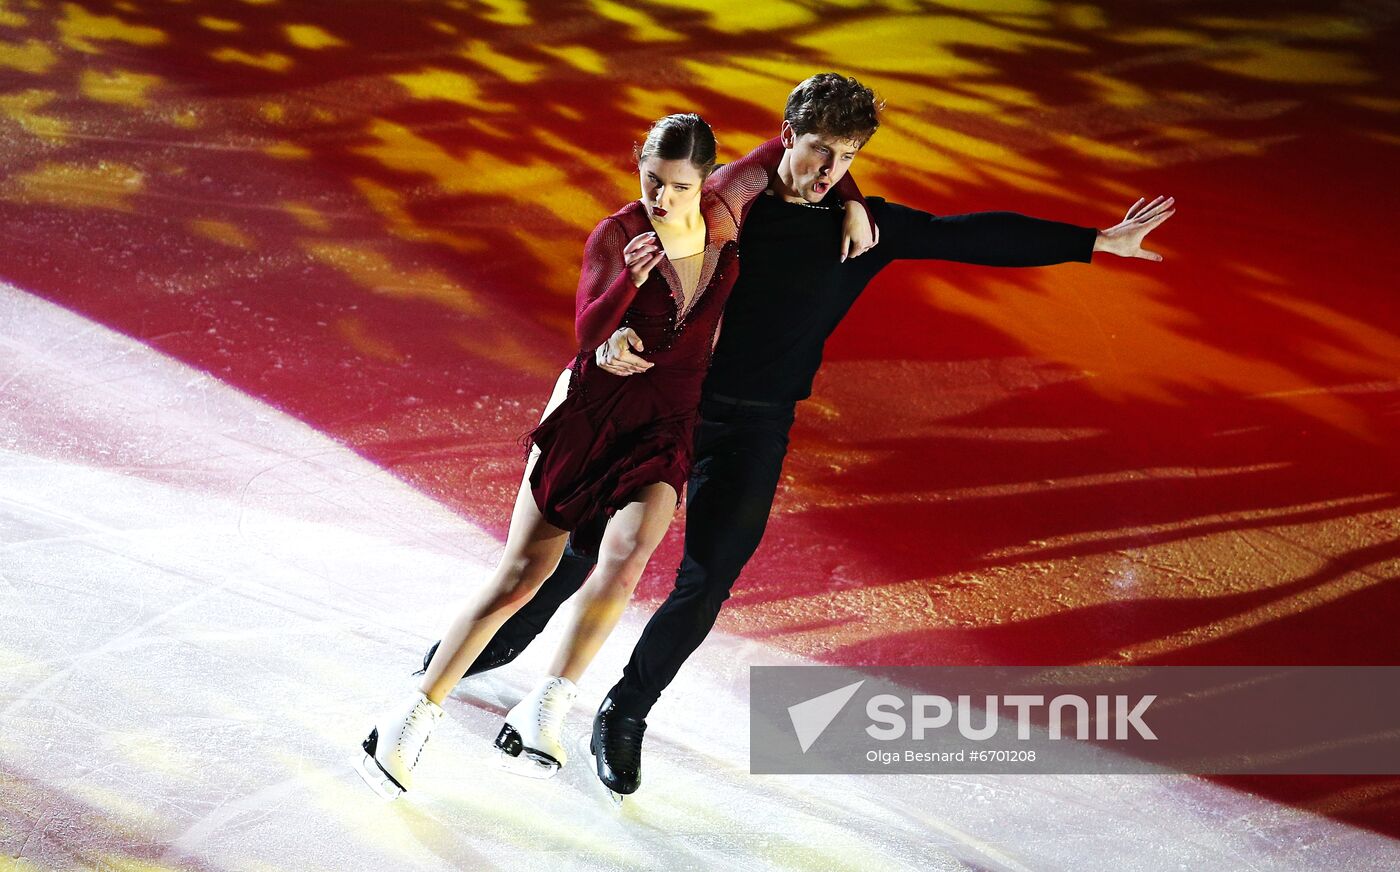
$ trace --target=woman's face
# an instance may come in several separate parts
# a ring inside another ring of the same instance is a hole
[[[652,220],[661,223],[675,222],[678,217],[697,210],[702,181],[699,171],[688,159],[665,160],[650,155],[638,164],[641,193],[641,200]]]

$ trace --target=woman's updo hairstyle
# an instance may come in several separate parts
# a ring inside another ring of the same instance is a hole
[[[717,146],[711,127],[698,114],[686,113],[669,115],[655,122],[642,145],[633,149],[637,163],[654,156],[662,160],[688,159],[704,180],[715,167]]]

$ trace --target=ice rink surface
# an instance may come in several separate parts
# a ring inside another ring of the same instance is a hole
[[[575,869],[1384,870],[1400,865],[1400,848],[1384,836],[1188,776],[758,776],[747,773],[747,665],[803,662],[762,643],[719,634],[711,638],[653,713],[642,791],[615,811],[577,755],[554,781],[534,782],[496,769],[490,742],[505,711],[529,689],[543,668],[555,634],[548,633],[512,666],[463,683],[446,706],[450,721],[429,742],[416,791],[396,803],[382,803],[349,767],[371,716],[411,687],[410,672],[451,606],[484,578],[498,547],[494,539],[312,429],[126,337],[7,286],[0,293],[0,481],[0,612],[6,617],[0,664],[0,850],[12,869],[350,870]],[[591,669],[569,728],[581,736],[645,616],[633,611]]]

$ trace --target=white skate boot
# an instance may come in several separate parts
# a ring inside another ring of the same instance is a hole
[[[561,677],[550,677],[538,686],[507,713],[506,720],[495,742],[502,767],[519,774],[535,778],[551,778],[565,764],[567,757],[561,738],[563,722],[577,695],[578,689],[571,680]]]
[[[437,724],[444,716],[444,710],[420,692],[416,692],[411,701],[393,717],[379,719],[362,745],[365,754],[357,761],[356,769],[368,785],[384,799],[395,799],[411,788],[412,774],[423,748]]]

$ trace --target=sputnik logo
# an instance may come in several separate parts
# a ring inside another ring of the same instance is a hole
[[[817,740],[851,699],[864,682],[862,680],[788,707],[788,712],[803,753]]]

